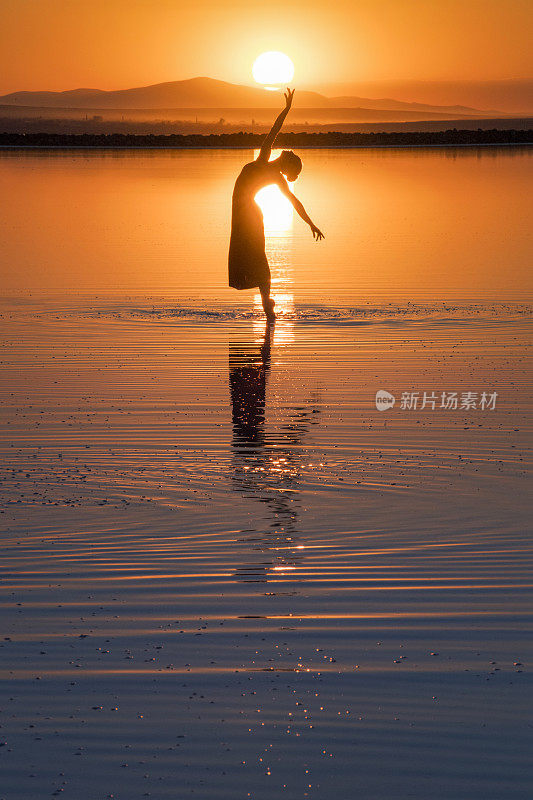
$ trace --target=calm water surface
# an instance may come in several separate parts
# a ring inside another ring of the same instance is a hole
[[[3,339],[0,431],[2,544],[0,637],[2,799],[36,800],[60,794],[80,800],[202,797],[220,800],[300,798],[523,800],[530,796],[531,617],[530,456],[531,429],[529,276],[531,233],[527,204],[532,162],[529,151],[504,149],[457,150],[304,151],[304,173],[295,188],[328,239],[317,245],[304,224],[271,196],[262,197],[280,320],[269,336],[252,292],[237,293],[225,287],[231,189],[248,152],[0,153],[6,295],[0,307]],[[495,410],[440,407],[441,392],[498,392]],[[436,408],[401,409],[403,391],[437,394]],[[375,392],[382,387],[396,394],[397,404],[385,413],[375,410]]]
[[[293,188],[328,239],[315,244],[307,227],[272,188],[262,200],[275,291],[297,301],[312,300],[333,304],[370,294],[395,293],[411,296],[424,291],[434,299],[460,292],[472,298],[484,293],[499,299],[518,299],[531,290],[532,225],[528,197],[533,176],[532,150],[521,148],[436,148],[432,149],[334,150],[302,150],[304,170]],[[4,201],[0,222],[6,289],[95,289],[144,290],[217,300],[229,304],[249,303],[252,295],[227,289],[226,263],[233,183],[243,164],[255,157],[253,151],[1,151],[0,176]]]

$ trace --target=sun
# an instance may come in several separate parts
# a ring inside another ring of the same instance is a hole
[[[254,78],[257,83],[270,85],[281,84],[287,84],[292,81],[294,74],[294,65],[291,59],[284,53],[277,51],[269,51],[263,53],[257,57],[253,65],[252,72]]]

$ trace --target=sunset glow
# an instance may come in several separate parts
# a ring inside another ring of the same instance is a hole
[[[0,93],[25,90],[65,90],[84,86],[111,90],[203,76],[239,83],[252,83],[251,64],[264,51],[282,51],[295,63],[298,86],[317,89],[324,84],[393,80],[456,81],[530,78],[530,38],[533,5],[522,0],[487,0],[481,4],[456,0],[434,3],[361,0],[357,3],[340,0],[334,10],[319,1],[289,4],[279,2],[253,7],[239,0],[231,4],[202,0],[195,4],[149,3],[142,0],[97,0],[90,4],[53,0],[46,3],[9,1],[2,4],[2,70],[0,74]],[[422,100],[404,86],[404,100],[447,102],[443,86],[429,86]],[[474,94],[468,105],[476,105]]]

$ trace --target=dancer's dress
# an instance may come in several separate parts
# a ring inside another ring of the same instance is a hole
[[[254,198],[259,189],[272,182],[272,173],[265,169],[265,162],[255,161],[244,166],[235,184],[232,202],[232,221],[228,263],[229,271],[229,286],[240,290],[263,286],[270,282],[270,271],[265,251],[265,239],[262,213]]]

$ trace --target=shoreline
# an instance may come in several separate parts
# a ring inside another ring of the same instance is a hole
[[[244,145],[233,146],[227,145],[186,145],[182,146],[170,145],[72,145],[6,145],[0,144],[0,151],[29,150],[64,150],[125,151],[159,150],[163,151],[174,150],[232,150],[237,151],[255,149]],[[416,149],[443,149],[470,148],[474,149],[480,147],[497,149],[503,147],[516,148],[533,146],[533,136],[531,141],[521,143],[505,142],[497,144],[492,143],[466,144],[429,144],[347,145],[299,145],[297,150],[370,150],[379,149],[388,150],[399,149],[403,150]]]
[[[366,149],[440,147],[519,146],[531,146],[533,142],[533,130],[468,130],[451,129],[437,132],[359,133],[286,133],[279,136],[278,147],[292,149]],[[258,149],[263,139],[262,135],[241,132],[236,134],[210,134],[206,135],[192,134],[147,135],[129,134],[54,134],[40,133],[24,134],[0,133],[0,149],[210,149],[241,150]]]

